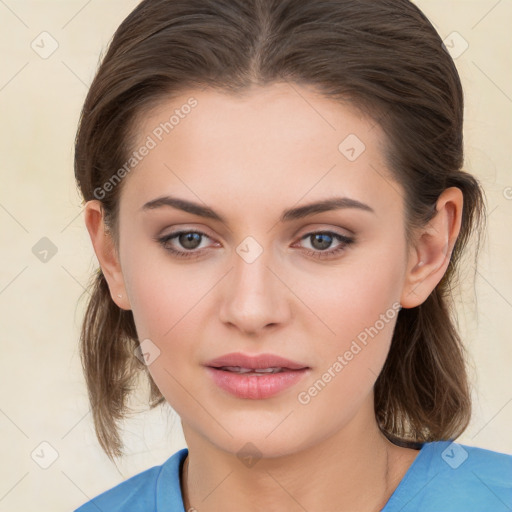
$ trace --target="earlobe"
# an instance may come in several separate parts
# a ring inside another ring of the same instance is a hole
[[[447,270],[453,249],[461,227],[463,203],[463,195],[461,189],[451,186],[440,195],[436,205],[436,214],[427,225],[419,230],[416,237],[414,246],[410,250],[406,276],[402,293],[401,303],[404,308],[413,308],[423,303],[441,280]]]
[[[99,200],[91,200],[86,203],[84,212],[85,216],[85,223],[91,239],[92,244],[103,274],[107,281],[112,299],[121,309],[127,310],[131,309],[127,296],[121,267],[119,259],[112,236],[107,227],[104,221],[103,209],[102,204]]]

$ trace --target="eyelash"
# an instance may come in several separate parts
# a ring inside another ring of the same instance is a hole
[[[308,256],[319,259],[325,259],[334,257],[346,249],[350,244],[354,243],[355,239],[329,231],[319,231],[315,232],[311,232],[301,237],[300,241],[307,239],[314,235],[328,235],[336,239],[340,242],[340,245],[334,249],[323,251],[304,249]],[[178,258],[184,258],[199,257],[205,249],[190,251],[179,251],[167,245],[169,241],[183,234],[197,234],[203,237],[210,238],[210,237],[201,231],[191,230],[185,230],[169,234],[155,239],[163,248]]]

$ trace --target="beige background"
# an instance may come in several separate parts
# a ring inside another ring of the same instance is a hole
[[[0,512],[17,510],[68,511],[132,475],[161,462],[185,445],[177,416],[168,408],[141,415],[126,423],[127,456],[117,470],[102,453],[95,438],[77,351],[78,333],[85,300],[78,301],[90,274],[98,266],[84,224],[72,169],[73,143],[79,112],[97,63],[116,27],[138,2],[131,0],[30,1],[0,0],[0,43],[2,63],[0,70],[0,233],[2,261],[0,272],[1,370],[0,413],[1,450],[0,485]],[[458,442],[512,454],[512,389],[510,377],[512,346],[508,320],[512,315],[512,270],[510,266],[512,206],[511,134],[512,130],[512,67],[510,61],[512,6],[511,0],[417,0],[419,5],[458,54],[468,47],[456,60],[466,92],[466,168],[480,177],[487,194],[490,218],[476,279],[472,282],[473,268],[468,264],[464,272],[464,297],[459,302],[459,323],[474,362],[475,400],[473,422]],[[57,251],[45,264],[34,255],[33,248],[44,236],[50,239]],[[59,44],[53,55],[40,55],[51,50],[51,44]]]

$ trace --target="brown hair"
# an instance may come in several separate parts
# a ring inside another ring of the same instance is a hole
[[[85,100],[76,139],[75,175],[85,202],[98,197],[97,190],[102,190],[101,200],[106,221],[118,247],[116,225],[118,204],[123,182],[106,192],[102,187],[126,161],[137,130],[137,120],[160,101],[191,88],[212,87],[235,94],[252,86],[280,81],[315,86],[324,96],[341,101],[349,101],[380,124],[387,136],[388,166],[405,191],[407,241],[414,226],[422,226],[434,215],[437,198],[448,186],[462,189],[464,201],[461,229],[446,274],[425,302],[418,307],[400,310],[388,357],[375,385],[375,414],[382,432],[398,443],[455,439],[467,428],[471,415],[470,389],[467,376],[465,351],[451,315],[451,290],[457,263],[472,233],[482,231],[485,209],[483,192],[476,178],[461,170],[463,163],[463,92],[457,71],[439,36],[424,14],[408,0],[143,0],[119,26],[102,61]],[[81,331],[80,350],[98,441],[110,458],[122,456],[123,446],[117,424],[128,412],[127,400],[139,371],[146,371],[150,386],[150,408],[166,402],[142,363],[133,355],[139,343],[131,311],[120,310],[112,300],[100,268],[90,286],[90,297]]]

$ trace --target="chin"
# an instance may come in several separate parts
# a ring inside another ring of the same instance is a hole
[[[280,415],[278,419],[274,418],[265,421],[248,418],[244,421],[224,421],[223,426],[232,436],[220,428],[203,434],[214,445],[225,452],[235,455],[244,463],[244,457],[252,457],[256,459],[270,459],[289,456],[315,445],[318,441],[318,429],[313,424],[309,430],[308,425],[292,423],[293,412],[288,418],[283,421],[287,414]]]

